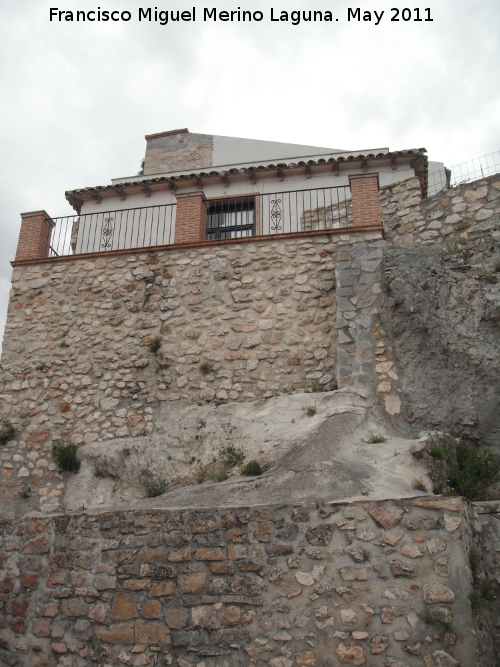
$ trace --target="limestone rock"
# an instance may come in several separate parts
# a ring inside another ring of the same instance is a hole
[[[424,602],[428,604],[445,603],[450,603],[455,600],[455,596],[452,590],[437,581],[432,580],[424,583],[423,587],[424,597]]]
[[[424,661],[425,667],[460,667],[460,663],[453,658],[447,653],[441,650],[437,650],[430,654],[424,657]]]
[[[370,510],[369,514],[383,527],[387,530],[395,527],[400,522],[404,512],[403,510],[395,506],[385,505]]]
[[[385,651],[389,644],[389,638],[385,636],[381,635],[377,635],[370,641],[370,649],[372,654],[379,654]]]
[[[421,507],[425,509],[437,510],[454,511],[460,511],[462,507],[462,502],[460,498],[456,497],[452,497],[450,498],[445,498],[438,500],[415,500],[413,503],[414,506]]]
[[[391,572],[394,577],[415,578],[417,576],[418,570],[417,568],[409,565],[403,564],[401,560],[395,559],[390,561],[389,565]]]
[[[447,546],[447,542],[445,539],[435,536],[429,540],[427,544],[428,552],[432,555],[445,550]]]
[[[357,615],[355,611],[351,609],[344,609],[340,611],[341,615],[341,620],[344,625],[352,625],[356,623],[357,621]]]
[[[341,662],[345,664],[357,665],[357,666],[366,664],[366,661],[362,647],[353,645],[351,645],[348,647],[342,643],[340,643],[334,650],[337,654]]]
[[[443,515],[445,530],[448,532],[453,532],[459,527],[462,522],[461,518],[445,514]]]

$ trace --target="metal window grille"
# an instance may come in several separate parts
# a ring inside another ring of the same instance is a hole
[[[207,214],[206,233],[206,239],[211,240],[248,237],[255,235],[255,198],[253,196],[234,199],[222,199],[210,201]]]

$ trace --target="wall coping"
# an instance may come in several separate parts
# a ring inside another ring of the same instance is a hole
[[[9,262],[12,267],[60,262],[82,259],[90,259],[123,255],[185,249],[224,246],[255,242],[266,242],[278,240],[282,241],[293,238],[305,238],[319,236],[334,236],[345,234],[372,232],[380,231],[382,239],[386,237],[382,225],[368,225],[370,226],[323,230],[317,230],[306,232],[296,232],[284,234],[261,235],[234,239],[221,239],[210,241],[202,241],[136,248],[130,248],[104,252],[85,253],[83,254],[22,260]]]

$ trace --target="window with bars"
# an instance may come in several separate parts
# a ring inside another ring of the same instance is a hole
[[[206,239],[209,240],[246,237],[255,235],[255,196],[243,197],[214,200],[208,201],[208,206],[206,230]]]

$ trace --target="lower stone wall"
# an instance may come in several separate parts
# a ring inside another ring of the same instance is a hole
[[[496,658],[495,666],[500,667],[500,500],[474,503],[475,517],[475,527],[478,549],[482,552],[485,573],[490,584],[493,595],[491,600],[489,613],[491,621],[490,631],[492,640],[494,654]]]
[[[314,507],[264,507],[169,511],[157,509],[70,514],[2,522],[0,573],[0,663],[33,667],[62,667],[175,665],[179,667],[258,667],[322,667],[346,664],[392,667],[493,666],[486,635],[476,632],[468,598],[470,586],[468,551],[471,540],[471,511],[459,498],[423,497],[402,500],[318,505]]]

